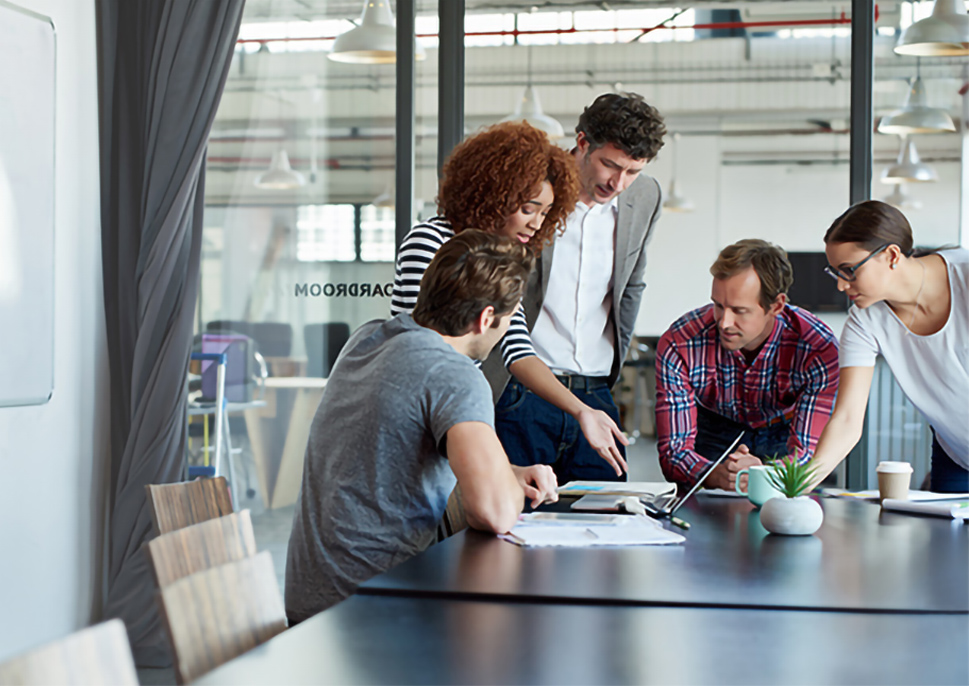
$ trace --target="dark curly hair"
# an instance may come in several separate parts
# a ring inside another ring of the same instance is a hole
[[[470,228],[494,232],[504,227],[505,220],[539,193],[542,182],[549,181],[554,193],[554,201],[540,229],[528,244],[537,252],[553,241],[556,230],[564,228],[566,218],[574,209],[579,193],[578,173],[574,159],[569,153],[550,142],[546,134],[523,122],[505,122],[487,128],[458,144],[444,164],[437,203],[441,214],[450,222],[455,232]]]
[[[634,93],[609,93],[601,95],[582,112],[575,130],[577,134],[582,133],[590,144],[589,153],[611,142],[626,154],[637,160],[652,160],[662,147],[666,128],[662,117],[657,109],[646,103],[642,96]]]

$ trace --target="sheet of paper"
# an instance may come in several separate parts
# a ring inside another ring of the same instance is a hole
[[[499,536],[504,540],[523,546],[548,546],[571,547],[653,545],[677,544],[686,541],[684,537],[665,529],[653,519],[643,516],[623,516],[582,514],[569,525],[563,519],[552,523],[539,520],[521,521],[509,533]],[[604,518],[599,522],[592,518]]]

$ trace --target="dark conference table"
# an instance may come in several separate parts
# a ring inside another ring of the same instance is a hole
[[[197,680],[196,684],[690,684],[969,684],[969,619],[964,615],[838,613],[755,610],[506,603],[425,598],[356,596],[314,617]]]
[[[957,520],[884,512],[874,503],[822,498],[825,522],[815,536],[787,537],[768,534],[760,524],[758,513],[747,501],[699,495],[678,513],[693,525],[683,545],[615,548],[523,548],[471,530],[461,533],[362,585],[358,594],[562,603],[882,612],[969,613],[969,526]]]

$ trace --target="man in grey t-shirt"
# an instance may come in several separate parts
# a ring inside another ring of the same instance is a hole
[[[313,423],[305,459],[301,493],[289,543],[286,574],[286,608],[291,624],[301,621],[351,595],[359,584],[425,549],[434,541],[436,528],[456,481],[461,484],[463,503],[470,526],[498,533],[511,529],[528,496],[534,504],[556,498],[554,473],[547,466],[511,467],[494,431],[494,412],[489,385],[471,360],[484,358],[503,335],[518,304],[533,260],[523,245],[477,231],[463,231],[441,248],[425,273],[415,313],[363,325],[352,336],[334,366]]]

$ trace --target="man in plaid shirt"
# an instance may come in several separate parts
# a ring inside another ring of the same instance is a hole
[[[800,462],[809,459],[833,408],[839,377],[837,340],[828,326],[806,311],[787,303],[787,292],[793,282],[793,271],[784,249],[764,241],[749,238],[723,249],[713,267],[712,303],[688,313],[673,324],[659,340],[656,364],[656,412],[659,458],[664,475],[670,481],[690,486],[702,475],[710,460],[720,455],[742,429],[746,432],[742,445],[709,476],[705,486],[734,490],[737,472],[771,457],[797,453]],[[741,476],[741,488],[747,488],[745,475]]]

